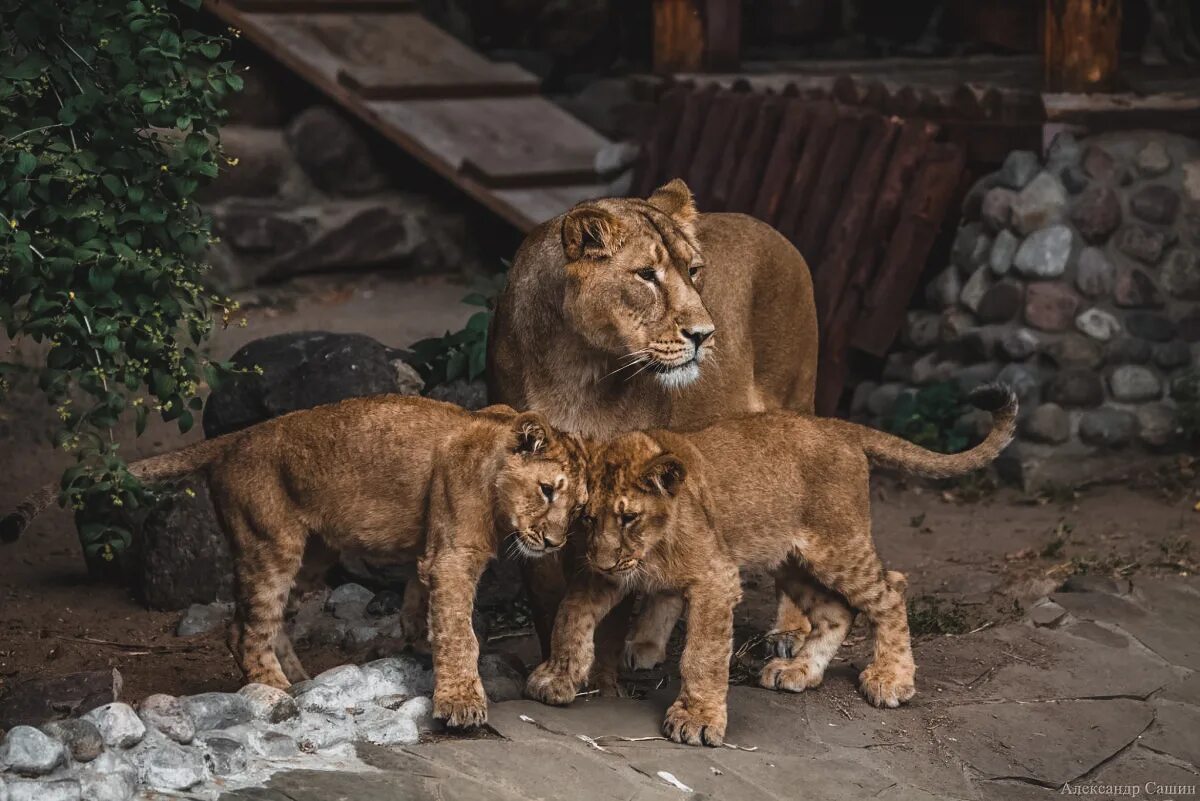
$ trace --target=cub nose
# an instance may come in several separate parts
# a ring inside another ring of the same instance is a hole
[[[711,325],[698,325],[688,328],[682,329],[683,335],[693,343],[694,348],[698,351],[702,344],[710,338],[715,331],[715,327]]]

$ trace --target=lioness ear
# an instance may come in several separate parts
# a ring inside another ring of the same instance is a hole
[[[690,228],[697,216],[697,211],[691,191],[682,179],[676,178],[658,189],[648,198],[648,202],[652,205],[673,218],[681,227]]]
[[[568,212],[563,222],[562,231],[562,246],[569,261],[576,261],[582,259],[597,259],[610,257],[619,245],[621,232],[619,223],[611,214],[599,208],[584,206],[575,208]]]
[[[543,452],[551,442],[550,426],[538,412],[524,412],[516,417],[513,423],[513,429],[515,436],[514,453],[523,454],[537,454]]]
[[[671,453],[664,453],[657,456],[644,466],[641,478],[641,482],[646,489],[666,495],[673,496],[677,493],[687,474],[686,468],[680,459]]]

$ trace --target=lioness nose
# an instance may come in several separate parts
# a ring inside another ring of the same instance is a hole
[[[698,350],[702,345],[706,341],[712,336],[715,331],[715,327],[710,325],[705,326],[695,326],[688,328],[682,330],[683,335],[693,343],[694,347]]]

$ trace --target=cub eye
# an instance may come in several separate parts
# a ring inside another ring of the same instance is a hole
[[[702,269],[702,265],[691,265],[688,270],[690,278],[694,279],[698,276]]]
[[[638,513],[624,513],[620,515],[620,522],[622,526],[630,526],[638,517]]]
[[[545,483],[540,483],[540,489],[542,494],[548,502],[552,503],[554,499],[555,489],[553,485]]]
[[[651,267],[646,267],[638,270],[636,273],[639,278],[650,283],[655,283],[657,280],[657,273],[655,269]]]

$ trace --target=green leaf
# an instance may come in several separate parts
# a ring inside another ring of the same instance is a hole
[[[147,424],[148,416],[148,410],[145,404],[139,404],[135,409],[135,431],[137,436],[141,436],[144,432]]]
[[[15,169],[17,175],[22,177],[30,174],[37,167],[38,159],[31,153],[27,151],[19,151],[17,155]]]

